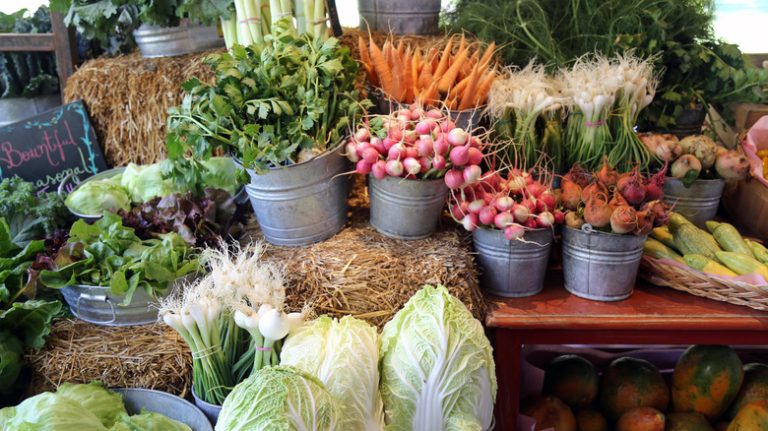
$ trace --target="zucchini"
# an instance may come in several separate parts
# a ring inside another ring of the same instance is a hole
[[[676,247],[683,255],[690,254],[699,254],[711,259],[715,259],[717,252],[721,250],[716,241],[711,235],[692,224],[688,223],[679,226],[672,230]]]
[[[714,230],[720,225],[720,223],[713,220],[710,220],[705,222],[707,229],[710,233],[714,234]]]
[[[686,263],[682,256],[658,240],[649,237],[645,242],[643,248],[645,254],[654,258],[660,259],[669,258],[684,264]]]
[[[768,267],[751,257],[739,253],[731,252],[721,251],[716,254],[718,260],[730,269],[740,275],[757,274],[768,280]]]
[[[711,275],[733,276],[737,276],[737,274],[721,264],[702,255],[694,254],[686,254],[684,257],[685,262],[692,268]]]
[[[754,256],[750,247],[746,243],[736,228],[732,225],[728,223],[719,223],[711,231],[715,239],[723,250],[733,252],[740,253],[752,257]],[[710,222],[706,222],[708,227]]]
[[[676,212],[669,212],[669,219],[668,226],[669,224],[669,229],[673,232],[679,227],[686,224],[693,224],[689,220],[682,215]]]
[[[652,229],[650,236],[655,239],[659,241],[668,247],[675,249],[674,237],[670,231],[667,226],[661,226]]]
[[[768,264],[768,249],[761,244],[757,242],[750,240],[745,240],[747,244],[751,249],[754,256],[757,260],[764,264]]]

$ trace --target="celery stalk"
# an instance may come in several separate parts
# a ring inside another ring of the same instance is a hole
[[[294,2],[293,9],[296,17],[298,34],[302,34],[307,32],[307,17],[305,14],[304,4],[304,0],[295,0]],[[311,1],[313,0],[306,0]]]
[[[248,26],[247,15],[244,4],[244,0],[234,0],[235,7],[236,11],[236,21],[237,29],[238,43],[242,45],[247,46],[253,43],[253,39],[250,33]]]
[[[246,27],[248,30],[253,41],[259,43],[261,42],[261,33],[260,22],[261,18],[259,14],[259,10],[257,5],[254,5],[254,0],[242,0],[245,11],[246,17]]]
[[[328,33],[323,31],[326,30],[325,15],[325,0],[314,0],[314,11],[312,23],[312,32],[314,36],[320,38],[321,36],[324,40]]]

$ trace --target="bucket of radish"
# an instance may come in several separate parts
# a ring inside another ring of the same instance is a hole
[[[444,206],[448,190],[478,181],[481,173],[480,164],[483,158],[483,145],[481,136],[472,136],[466,131],[458,127],[439,110],[426,111],[414,105],[394,112],[390,115],[369,117],[364,127],[360,128],[348,143],[346,151],[347,157],[356,164],[356,173],[369,176],[369,188],[371,204],[371,225],[385,236],[409,240],[426,238],[435,231]]]
[[[663,190],[657,183],[664,178],[665,169],[648,178],[640,173],[638,167],[629,172],[620,174],[609,166],[606,160],[600,170],[593,174],[576,165],[563,177],[560,200],[566,210],[562,244],[565,287],[568,291],[580,297],[602,301],[613,301],[625,299],[632,294],[643,251],[643,245],[652,228],[667,224],[669,206],[663,200]]]
[[[478,181],[452,190],[451,216],[467,230],[473,232],[473,240],[478,262],[481,268],[481,288],[491,294],[507,297],[521,297],[534,295],[542,291],[553,237],[553,227],[563,222],[564,215],[557,207],[557,199],[551,187],[551,175],[507,167],[483,174]]]

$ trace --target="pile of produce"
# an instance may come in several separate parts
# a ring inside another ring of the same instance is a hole
[[[651,177],[644,176],[636,165],[630,172],[620,174],[610,166],[606,157],[599,171],[592,173],[576,164],[562,179],[560,195],[560,202],[565,209],[564,220],[566,225],[575,229],[581,229],[587,223],[593,229],[618,234],[633,234],[641,236],[648,235],[655,226],[662,226],[667,224],[669,208],[662,200],[665,170],[660,171]]]
[[[425,111],[416,104],[384,116],[373,116],[367,117],[365,126],[358,129],[346,144],[346,156],[356,164],[356,172],[363,175],[370,174],[379,180],[388,176],[412,179],[428,179],[445,178],[446,185],[453,189],[476,182],[480,176],[484,145],[482,136],[472,136],[465,130],[456,126],[444,113],[436,109]]]
[[[190,427],[158,413],[148,412],[132,415],[127,412],[121,395],[104,388],[99,383],[83,384],[73,384],[65,383],[60,385],[55,393],[47,392],[28,398],[18,405],[0,409],[0,429],[15,430],[60,431],[129,431],[133,430],[192,431]]]
[[[739,180],[745,178],[749,171],[749,162],[743,154],[735,150],[728,150],[717,144],[706,135],[692,135],[679,140],[675,135],[646,133],[639,135],[640,139],[652,154],[660,160],[671,164],[670,171],[670,176],[676,178],[682,182],[684,186],[688,187],[698,179],[710,179],[719,178],[727,180]]]
[[[457,36],[449,37],[441,51],[434,47],[428,50],[420,47],[406,46],[401,38],[396,47],[389,38],[380,49],[371,37],[367,47],[362,37],[358,38],[360,59],[372,86],[381,90],[384,97],[396,102],[406,104],[416,103],[425,107],[435,107],[461,111],[476,108],[485,104],[492,84],[496,76],[494,61],[495,44],[491,43],[481,56],[481,44],[468,42],[463,35],[455,48]]]
[[[757,363],[743,365],[738,355],[729,346],[695,345],[685,350],[676,365],[669,386],[658,369],[646,360],[627,357],[616,358],[599,376],[598,371],[590,361],[578,355],[565,355],[555,358],[546,367],[542,394],[532,396],[523,401],[521,413],[536,419],[536,431],[552,427],[557,431],[596,430],[637,431],[712,431],[717,430],[738,431],[765,429],[768,416],[768,365]]]
[[[38,193],[33,183],[25,181],[17,176],[0,180],[0,217],[4,218],[9,228],[10,241],[23,247],[33,240],[39,240],[53,235],[55,230],[66,227],[70,221],[70,217],[61,197],[55,193]]]
[[[159,297],[167,293],[169,287],[178,279],[198,271],[199,267],[195,251],[175,232],[157,235],[157,238],[142,240],[137,236],[132,228],[124,226],[120,217],[107,212],[100,220],[90,225],[81,219],[75,222],[69,232],[69,238],[52,259],[50,268],[40,271],[39,280],[45,286],[57,289],[72,285],[107,286],[113,295],[124,295],[124,304],[129,304],[136,289],[143,289],[152,297]]]
[[[768,250],[760,243],[742,237],[734,226],[726,222],[706,221],[708,232],[697,227],[680,214],[671,213],[668,227],[654,228],[644,246],[644,254],[656,259],[670,259],[707,274],[722,277],[735,277],[745,275],[757,275],[756,284],[768,286]]]
[[[323,316],[290,333],[283,346],[280,366],[262,368],[234,388],[224,403],[216,430],[284,428],[325,430],[444,429],[458,428],[483,430],[491,427],[496,389],[495,369],[490,345],[479,321],[475,320],[461,302],[450,295],[444,287],[424,286],[385,326],[380,337],[374,327],[348,316],[337,321]]]
[[[336,38],[325,39],[306,34],[296,35],[288,18],[272,24],[274,35],[261,44],[233,47],[231,52],[212,55],[207,62],[217,71],[215,85],[207,85],[194,78],[183,85],[185,95],[182,104],[169,112],[167,142],[168,154],[174,165],[174,175],[184,177],[195,171],[189,163],[214,156],[214,149],[225,149],[235,154],[246,168],[262,172],[270,168],[306,161],[340,144],[349,127],[366,105],[360,102],[354,83],[358,65]]]
[[[299,34],[308,33],[318,38],[327,38],[329,30],[327,25],[325,2],[319,2],[312,0],[302,2],[298,1],[235,0],[233,8],[231,1],[229,9],[235,9],[229,16],[221,18],[221,28],[226,45],[229,50],[236,44],[247,46],[253,43],[262,43],[270,33],[273,23],[287,16],[294,16],[296,21],[295,29]],[[214,5],[222,4],[226,5],[227,1],[213,1],[207,3]]]

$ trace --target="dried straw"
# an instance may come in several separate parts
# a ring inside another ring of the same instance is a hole
[[[100,379],[107,387],[135,387],[155,389],[183,396],[189,392],[191,385],[191,356],[185,343],[175,331],[162,324],[126,327],[110,327],[93,325],[79,320],[59,320],[54,323],[44,348],[37,352],[30,352],[26,358],[32,373],[29,395],[52,390],[63,382],[84,383]]]
[[[165,126],[167,109],[180,103],[182,95],[181,83],[194,76],[205,82],[213,82],[213,72],[202,60],[211,52],[205,52],[183,56],[151,59],[142,58],[138,53],[111,58],[98,58],[84,63],[67,81],[65,92],[66,102],[83,99],[87,107],[98,138],[110,166],[124,165],[129,162],[152,163],[165,158]]]

